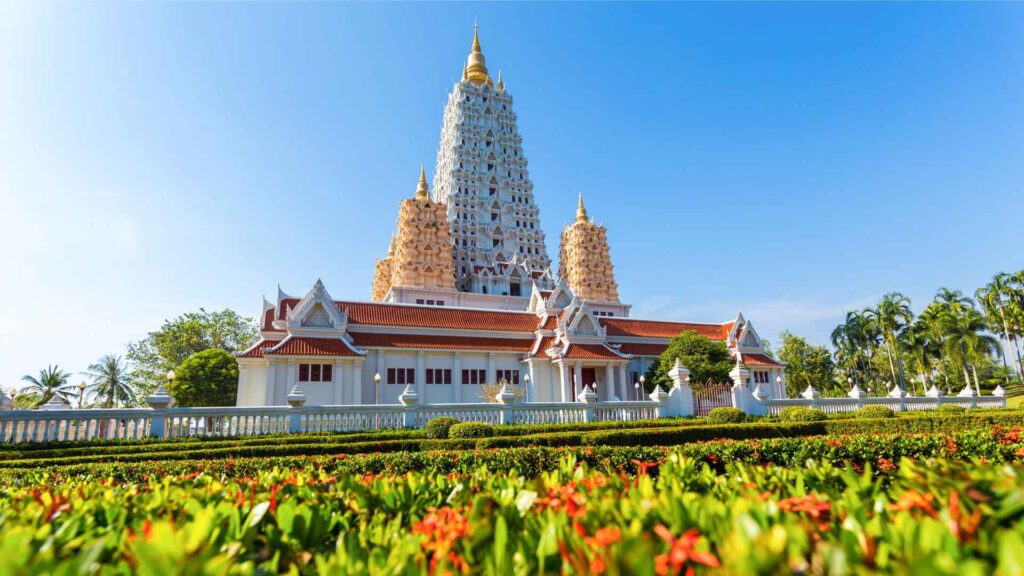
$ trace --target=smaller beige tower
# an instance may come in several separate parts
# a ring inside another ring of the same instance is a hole
[[[564,228],[561,237],[559,275],[576,295],[583,299],[602,302],[620,302],[610,257],[605,227],[597,225],[589,219],[580,194],[575,223]]]
[[[383,300],[392,287],[428,288],[454,290],[455,282],[452,250],[446,203],[431,201],[424,169],[422,168],[415,198],[402,200],[399,212],[397,232],[393,238],[388,257],[377,262],[371,298],[376,301]]]

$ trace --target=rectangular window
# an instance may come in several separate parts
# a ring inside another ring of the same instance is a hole
[[[515,385],[519,385],[519,380],[520,370],[497,370],[497,377],[498,381],[504,380],[511,384]]]
[[[422,305],[425,303],[424,299],[416,299],[416,304],[421,305]]]
[[[333,375],[333,365],[329,364],[304,364],[298,365],[298,382],[331,382]]]
[[[451,383],[451,369],[426,369],[425,374],[426,384],[436,384],[438,385]]]
[[[468,369],[462,369],[462,384],[467,384],[478,385],[486,382],[486,370]]]
[[[415,384],[415,370],[412,368],[387,368],[387,383],[390,384],[400,385]]]

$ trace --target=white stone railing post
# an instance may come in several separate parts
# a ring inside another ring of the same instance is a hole
[[[893,387],[888,396],[892,398],[898,399],[899,403],[899,411],[906,411],[906,407],[905,398],[907,394],[901,387],[897,382]]]
[[[504,425],[513,423],[513,408],[512,406],[516,400],[516,395],[507,389],[507,383],[503,385],[496,399],[501,406],[500,420],[500,424]]]
[[[818,409],[819,407],[820,392],[813,388],[809,383],[807,387],[800,395],[806,399],[810,400],[810,408],[814,409]]]
[[[732,394],[732,399],[733,407],[741,409],[745,412],[749,412],[749,407],[747,406],[746,387],[750,373],[740,362],[738,357],[736,364],[729,374],[733,381]]]
[[[296,384],[286,398],[290,408],[288,416],[290,433],[300,433],[302,429],[302,416],[301,409],[306,401],[306,397]]]
[[[969,399],[971,408],[975,408],[977,405],[977,398],[975,395],[974,389],[972,388],[970,383],[968,382],[964,389],[956,395],[960,398],[965,398]]]
[[[849,397],[853,399],[857,400],[856,406],[858,410],[864,407],[864,403],[862,399],[864,398],[865,394],[858,384],[853,382],[852,378],[848,378],[848,383],[851,383],[851,388],[847,395]]]
[[[944,394],[942,390],[938,389],[936,385],[933,383],[930,389],[925,392],[925,396],[931,398],[935,399],[936,409],[942,405],[942,398]]]
[[[150,423],[150,436],[158,438],[166,438],[166,421],[167,413],[166,409],[172,404],[173,400],[169,395],[161,382],[157,390],[146,398],[148,404],[153,411]]]
[[[669,370],[668,374],[674,385],[668,394],[668,404],[667,411],[669,416],[678,416],[685,417],[694,415],[693,400],[693,395],[689,379],[690,371],[683,366],[679,358],[677,358],[674,366]]]
[[[595,421],[594,406],[592,405],[598,401],[598,395],[588,386],[584,386],[582,391],[578,397],[580,402],[584,403],[585,407],[584,418],[584,422],[591,422]]]
[[[411,385],[407,385],[403,392],[398,398],[400,403],[404,406],[403,419],[403,425],[407,428],[416,428],[416,414],[419,397],[415,389]]]
[[[656,385],[654,391],[649,396],[650,399],[655,402],[656,414],[656,418],[662,418],[670,416],[668,406],[669,395],[663,391],[660,385]]]

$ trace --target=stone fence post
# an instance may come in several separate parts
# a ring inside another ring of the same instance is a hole
[[[750,407],[748,406],[747,389],[747,384],[749,379],[750,373],[740,362],[738,357],[736,364],[729,374],[733,381],[732,396],[733,407],[741,409],[745,412],[750,413]]]
[[[419,396],[412,384],[406,386],[402,393],[397,400],[404,406],[403,419],[403,426],[406,428],[415,428],[416,424],[417,408]]]
[[[516,395],[507,389],[507,383],[503,385],[501,390],[497,396],[497,402],[501,405],[500,424],[504,425],[513,423],[513,410],[512,406],[516,400]]]
[[[661,418],[671,416],[669,412],[668,405],[669,395],[663,391],[660,386],[655,386],[654,391],[649,396],[650,399],[656,403],[656,417]]]
[[[151,418],[150,429],[150,437],[166,438],[166,430],[167,408],[172,404],[173,400],[169,395],[164,387],[162,382],[156,391],[145,399],[153,411]]]
[[[582,391],[578,397],[580,402],[584,403],[585,407],[584,418],[584,422],[591,422],[595,421],[595,417],[593,405],[598,401],[598,395],[588,386],[584,386]]]
[[[667,415],[686,417],[694,415],[693,394],[689,379],[690,371],[683,366],[679,358],[677,358],[673,367],[669,370],[668,375],[673,382],[673,386],[668,395]]]
[[[300,433],[302,426],[302,415],[300,410],[306,401],[306,396],[299,388],[297,383],[287,396],[286,399],[290,407],[289,416],[289,433]]]
[[[819,407],[820,392],[815,389],[809,384],[805,390],[801,394],[803,398],[810,400],[810,408],[815,409]]]

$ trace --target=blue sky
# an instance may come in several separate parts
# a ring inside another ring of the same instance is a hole
[[[157,328],[163,319],[204,306],[257,314],[261,294],[305,292],[319,276],[336,298],[368,299],[374,257],[384,255],[401,197],[413,194],[421,162],[432,173],[445,98],[468,52],[476,19],[490,70],[502,70],[515,106],[551,256],[557,255],[557,234],[583,191],[590,214],[607,226],[622,299],[634,305],[634,316],[724,322],[741,309],[770,340],[785,328],[823,343],[846,309],[865,306],[887,291],[900,290],[920,309],[940,285],[972,291],[995,272],[1024,268],[1024,106],[1024,6],[1017,4],[288,4],[6,4],[0,5],[0,296],[0,388],[53,362],[73,372]]]

